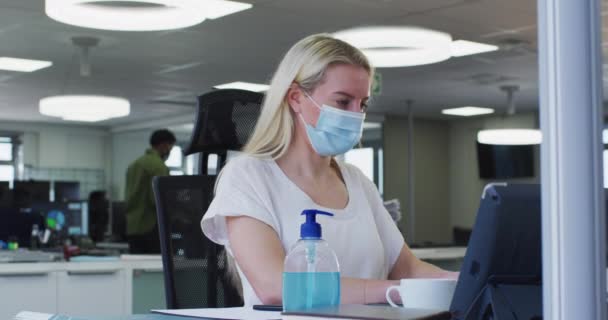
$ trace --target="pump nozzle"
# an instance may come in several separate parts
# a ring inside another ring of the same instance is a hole
[[[301,225],[301,238],[313,238],[320,239],[322,235],[322,232],[320,224],[316,222],[316,215],[319,214],[330,216],[335,216],[331,213],[322,211],[314,209],[309,209],[303,211],[301,215],[306,215],[306,222]]]

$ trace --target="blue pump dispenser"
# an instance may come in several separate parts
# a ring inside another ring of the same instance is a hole
[[[301,215],[306,215],[306,221],[301,225],[300,232],[300,239],[321,239],[322,235],[322,230],[320,224],[316,222],[316,215],[319,214],[330,216],[334,215],[331,213],[313,209],[310,209],[302,211]]]
[[[314,209],[302,211],[307,220],[300,227],[300,239],[289,252],[285,258],[283,278],[283,311],[307,310],[312,308],[334,306],[339,304],[340,298],[340,277],[338,260],[334,252],[322,238],[322,226],[315,220],[318,214],[329,216],[334,214]]]

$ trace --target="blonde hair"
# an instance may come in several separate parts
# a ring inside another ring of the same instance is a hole
[[[271,81],[270,88],[266,94],[259,119],[252,135],[242,151],[250,155],[258,157],[269,157],[276,159],[282,156],[287,150],[292,140],[294,125],[290,107],[286,101],[286,95],[291,85],[295,82],[305,91],[311,93],[324,79],[326,70],[331,66],[337,64],[345,64],[363,67],[373,78],[373,69],[365,56],[361,51],[347,43],[326,34],[315,34],[302,39],[290,48],[281,61]]]

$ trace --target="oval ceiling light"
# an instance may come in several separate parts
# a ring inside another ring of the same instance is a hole
[[[440,62],[451,58],[451,47],[452,39],[450,34],[438,31],[416,27],[363,27],[345,30],[334,33],[334,37],[344,41],[362,50],[370,60],[374,67],[402,67],[422,65]]]
[[[471,106],[464,106],[464,107],[445,109],[442,110],[442,114],[467,117],[481,115],[490,114],[494,113],[494,109],[488,108],[479,107]]]
[[[39,103],[39,109],[40,113],[47,116],[58,117],[68,121],[73,121],[94,122],[106,120],[112,118],[123,117],[130,114],[130,105],[129,101],[123,98],[117,97],[90,95],[62,95],[48,97],[41,99]]]
[[[483,144],[500,145],[531,145],[540,144],[542,141],[542,135],[540,130],[534,129],[492,129],[490,130],[482,130],[478,132],[477,139],[478,142]]]
[[[129,0],[125,1],[107,0],[46,0],[45,11],[50,18],[71,25],[96,29],[123,31],[154,31],[178,29],[192,26],[200,23],[206,19],[213,19],[253,7],[251,4],[222,0]],[[130,3],[131,5],[117,5],[121,3]]]

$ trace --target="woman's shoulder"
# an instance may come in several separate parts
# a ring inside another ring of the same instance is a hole
[[[268,167],[268,161],[271,161],[271,159],[263,158],[254,156],[247,154],[242,153],[228,160],[226,164],[222,170],[222,174],[237,174],[239,175],[244,174],[249,175],[257,173],[264,169]]]
[[[240,166],[259,166],[264,164],[270,159],[268,158],[251,155],[246,153],[237,153],[239,154],[234,156],[228,160],[227,165]]]

